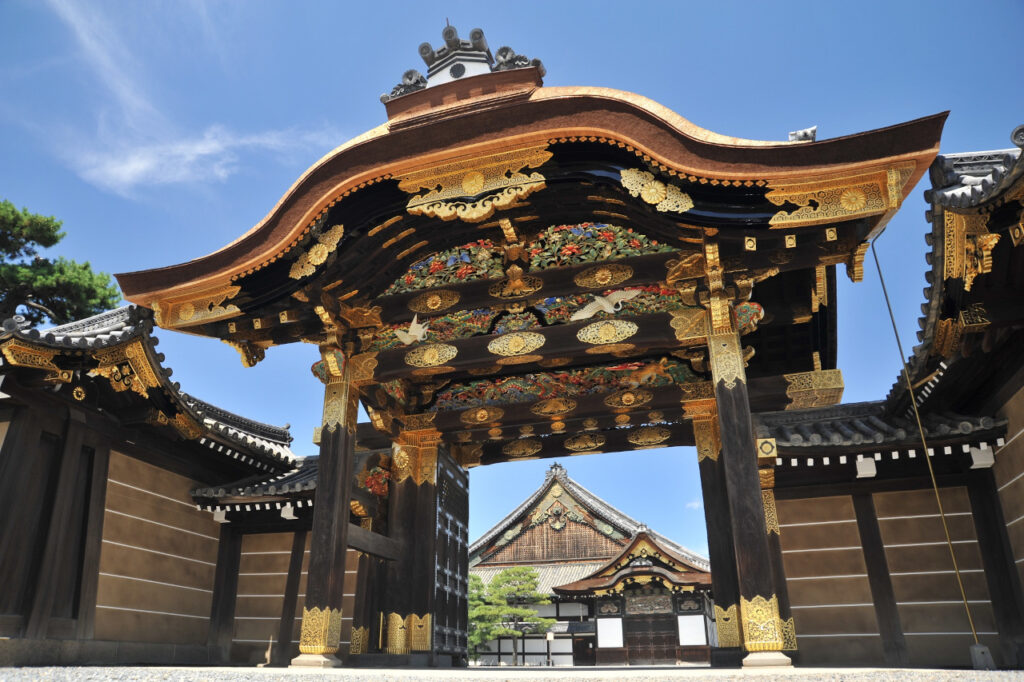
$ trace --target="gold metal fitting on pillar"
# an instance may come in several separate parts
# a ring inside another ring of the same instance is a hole
[[[741,643],[739,622],[737,616],[737,605],[733,604],[726,608],[716,604],[714,607],[718,645],[720,648],[740,647]]]
[[[759,595],[750,600],[740,597],[740,615],[742,626],[744,648],[749,652],[770,651],[781,651],[784,645],[783,634],[783,627],[780,617],[777,596],[773,594],[769,599]]]
[[[340,609],[322,608],[315,607],[308,609],[304,607],[303,612],[299,648],[301,654],[309,654],[331,655],[336,653],[339,647],[341,632],[342,613]]]
[[[436,484],[436,478],[438,447],[441,440],[441,433],[436,429],[422,429],[414,431],[403,431],[394,439],[391,476],[394,483],[400,483],[411,478],[416,486],[425,483]]]
[[[339,347],[325,346],[321,349],[322,360],[313,365],[311,372],[325,384],[325,390],[321,434],[324,429],[332,433],[339,425],[343,425],[350,434],[354,434],[357,421],[359,390],[353,383],[352,378],[354,364]]]
[[[408,631],[408,617],[404,617],[397,613],[389,613],[386,617],[386,638],[385,653],[395,655],[408,654],[410,650]]]

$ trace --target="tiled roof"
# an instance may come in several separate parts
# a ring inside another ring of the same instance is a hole
[[[310,492],[316,488],[318,469],[318,457],[309,457],[296,460],[294,468],[287,472],[268,478],[264,476],[252,478],[224,486],[209,488],[198,488],[191,491],[192,497],[213,500],[228,498],[254,498]]]
[[[755,414],[755,428],[759,437],[773,437],[779,447],[812,447],[820,451],[823,446],[845,447],[866,444],[885,444],[889,445],[920,442],[915,421],[909,418],[887,415],[885,401],[873,401],[802,410]],[[926,436],[943,438],[961,434],[980,434],[1000,428],[1006,424],[1006,420],[989,417],[971,417],[949,413],[943,414],[930,413],[921,416]]]
[[[538,591],[547,594],[553,594],[553,587],[562,585],[580,580],[588,576],[605,565],[605,562],[583,562],[581,563],[529,564],[529,566],[537,571],[539,579],[538,584]],[[501,565],[479,565],[470,568],[470,574],[479,575],[486,586],[498,573],[510,567]],[[525,564],[515,564],[520,567]]]

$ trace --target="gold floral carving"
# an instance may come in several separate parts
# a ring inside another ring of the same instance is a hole
[[[457,356],[458,350],[455,346],[437,343],[439,344],[429,344],[416,347],[405,355],[404,360],[406,364],[416,367],[434,367],[443,365]]]
[[[586,325],[577,332],[577,339],[583,343],[594,344],[611,344],[618,343],[635,335],[639,329],[635,323],[623,320],[604,320]]]
[[[584,430],[589,431],[598,429],[599,425],[598,420],[594,418],[585,418],[582,423]]]
[[[407,203],[407,210],[410,214],[436,218],[446,221],[457,219],[467,222],[480,222],[492,216],[496,210],[508,208],[545,187],[545,178],[540,172],[522,173],[523,168],[537,168],[553,157],[545,144],[453,161],[439,166],[413,172],[398,178],[399,188],[412,196]],[[421,190],[430,190],[422,194],[414,194]]]
[[[534,455],[542,449],[542,444],[539,440],[530,438],[519,439],[506,443],[502,448],[502,452],[509,457],[517,458],[528,457]]]
[[[597,450],[605,444],[606,438],[604,435],[591,433],[584,433],[569,438],[565,440],[564,444],[567,449],[574,452],[581,452]]]
[[[772,488],[764,488],[764,482],[762,478],[762,499],[766,530],[768,534],[780,535],[779,524],[776,507],[774,493]],[[766,470],[763,469],[758,471],[769,471],[774,479],[774,470],[770,469]]]
[[[787,383],[786,394],[790,400],[785,409],[790,410],[836,405],[841,401],[844,385],[841,369],[827,370],[797,373],[782,375]]]
[[[483,446],[479,443],[472,443],[468,444],[454,445],[453,450],[456,461],[463,467],[468,469],[480,465],[483,452]]]
[[[487,348],[490,353],[502,356],[519,356],[528,354],[542,347],[547,339],[544,335],[534,332],[511,332],[500,336],[489,342]]]
[[[408,634],[407,619],[396,613],[388,613],[386,616],[386,636],[385,653],[393,655],[401,655],[409,653],[409,639]]]
[[[709,356],[714,386],[722,382],[725,388],[730,389],[735,388],[737,381],[745,384],[745,373],[742,355],[740,350],[738,333],[733,332],[722,333],[709,335],[708,340]]]
[[[247,341],[235,341],[224,338],[223,342],[232,347],[240,354],[242,363],[244,367],[252,367],[265,358],[265,348],[257,344]]]
[[[68,383],[73,379],[73,373],[69,370],[62,370],[54,362],[54,358],[58,355],[58,351],[45,349],[29,344],[24,344],[14,338],[0,345],[0,351],[11,365],[45,370],[49,372],[45,378],[49,382]]]
[[[482,406],[465,410],[460,414],[460,418],[463,423],[470,424],[481,424],[494,423],[500,421],[504,414],[504,410],[500,408],[491,406]]]
[[[300,254],[289,270],[289,278],[298,279],[312,275],[318,266],[324,263],[337,246],[344,234],[344,227],[340,225],[335,225],[319,235],[306,251]]]
[[[343,302],[338,302],[338,316],[350,327],[354,329],[367,328],[377,328],[382,326],[381,313],[383,309],[379,306],[351,306]]]
[[[80,386],[75,386],[72,392],[72,396],[75,400],[80,402],[85,400],[87,393],[84,387]]]
[[[630,432],[628,436],[629,442],[635,445],[642,446],[651,446],[660,444],[671,438],[671,431],[667,428],[655,426],[644,426],[636,429]]]
[[[724,609],[716,603],[714,607],[718,643],[718,647],[725,648],[733,648],[741,646],[739,623],[737,616],[737,605],[734,604]]]
[[[654,206],[658,211],[667,212],[683,213],[693,208],[694,204],[691,198],[675,185],[658,180],[652,173],[638,169],[626,169],[621,172],[621,185],[634,197],[639,197],[645,202]]]
[[[576,409],[577,405],[576,401],[570,398],[550,398],[536,403],[530,409],[531,413],[541,416],[548,417],[561,416],[569,413]]]
[[[538,362],[543,359],[543,356],[538,354],[531,354],[527,355],[504,357],[497,360],[497,364],[502,366],[528,364]]]
[[[679,386],[682,396],[683,402],[715,400],[714,383],[707,381],[694,382],[683,384]]]
[[[789,619],[780,621],[781,623],[783,638],[783,645],[782,649],[785,651],[794,651],[798,650],[798,646],[795,628],[794,618],[790,617]]]
[[[603,399],[603,403],[608,407],[624,409],[638,408],[648,404],[653,398],[653,393],[645,389],[636,388],[634,389],[626,389],[614,392],[610,394]]]
[[[353,385],[359,387],[373,383],[375,370],[378,365],[377,352],[373,351],[352,356],[349,361],[350,369],[350,379]]]
[[[794,210],[780,209],[768,222],[774,228],[816,225],[865,216],[880,214],[898,208],[902,195],[902,188],[913,172],[913,166],[903,166],[895,169],[886,169],[825,180],[818,179],[771,182],[766,198],[777,206],[783,207],[790,203],[798,207]]]
[[[581,287],[595,289],[608,288],[616,286],[632,278],[634,273],[633,268],[619,264],[609,264],[587,269],[575,275],[574,282]]]
[[[429,613],[421,617],[415,614],[409,614],[407,627],[409,634],[409,643],[411,651],[427,651],[431,650],[432,638],[432,617]]]
[[[958,322],[965,334],[980,332],[989,326],[990,322],[987,311],[981,303],[975,303],[970,305],[959,313],[958,318]]]
[[[718,419],[716,415],[693,418],[692,423],[698,456],[698,462],[708,459],[717,462],[721,449],[721,443]]]
[[[368,651],[369,628],[361,626],[352,628],[350,639],[349,655],[357,655],[365,653]]]
[[[991,252],[1001,235],[990,233],[987,228],[988,216],[980,215],[955,213],[947,209],[944,214],[944,245],[945,249],[944,260],[944,279],[963,278],[965,291],[970,291],[974,280],[978,275],[991,272],[992,266]]]
[[[240,309],[234,304],[223,305],[223,303],[237,295],[242,288],[238,286],[226,286],[183,297],[175,297],[151,303],[155,320],[159,326],[170,329],[197,325],[221,320],[240,314]]]
[[[106,377],[116,392],[131,390],[144,397],[148,396],[147,389],[159,387],[159,380],[149,361],[141,341],[136,340],[127,344],[97,352],[94,356],[99,366],[89,374]]]
[[[300,652],[304,654],[314,654],[327,655],[336,653],[340,642],[342,613],[340,609],[314,607],[310,609],[304,607],[299,645]]]
[[[405,429],[412,431],[422,430],[431,428],[436,417],[436,412],[428,412],[424,413],[400,415],[400,419]]]
[[[450,290],[438,290],[424,293],[417,296],[408,303],[408,309],[414,312],[425,314],[438,313],[448,309],[455,305],[460,299],[460,293]]]
[[[680,308],[670,311],[671,316],[670,325],[674,330],[676,339],[684,346],[702,344],[707,340],[707,322],[705,313],[702,308]]]
[[[504,299],[510,299],[521,298],[534,293],[543,287],[543,280],[538,277],[524,274],[522,268],[517,265],[511,265],[506,271],[506,277],[488,288],[489,295],[495,298]]]
[[[668,260],[665,264],[667,271],[665,281],[668,286],[675,286],[679,287],[681,283],[687,280],[703,277],[706,271],[706,262],[703,254],[699,252],[681,254],[680,258]],[[689,305],[694,303],[690,300]]]
[[[750,600],[740,597],[740,613],[742,625],[744,645],[747,651],[780,651],[784,646],[781,620],[779,616],[778,599],[774,594],[768,599],[759,595]]]

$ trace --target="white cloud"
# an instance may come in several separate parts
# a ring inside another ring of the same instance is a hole
[[[685,508],[693,510],[703,509],[703,501],[699,499],[695,499],[690,501],[685,504]]]
[[[153,103],[142,83],[146,81],[137,58],[120,39],[120,33],[93,7],[68,0],[48,0],[53,11],[70,29],[80,50],[81,62],[110,94],[97,105],[95,131],[88,134],[76,129],[69,129],[58,151],[67,164],[86,181],[105,190],[127,196],[139,188],[183,184],[195,184],[226,180],[240,167],[243,154],[270,153],[282,158],[311,151],[326,152],[346,138],[327,124],[312,130],[294,128],[242,133],[217,124],[208,125],[202,132],[182,132]],[[203,3],[192,3],[202,34],[210,43],[217,44],[215,27]]]

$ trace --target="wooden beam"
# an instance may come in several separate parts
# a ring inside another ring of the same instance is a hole
[[[355,524],[350,523],[348,530],[348,547],[388,560],[398,560],[406,549],[402,543],[390,537],[366,530]]]

